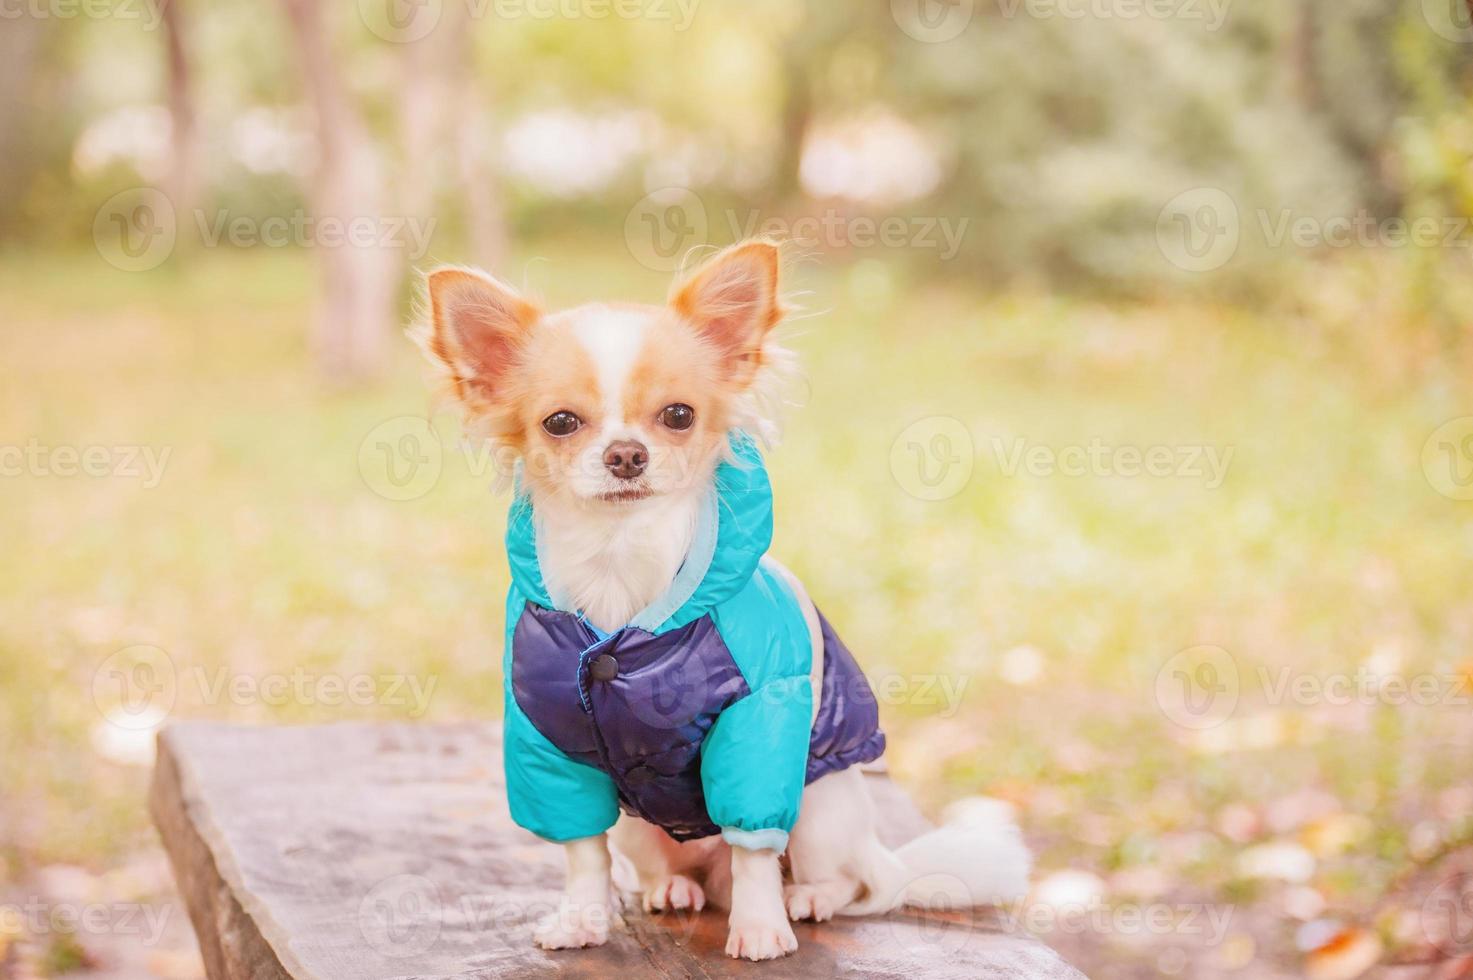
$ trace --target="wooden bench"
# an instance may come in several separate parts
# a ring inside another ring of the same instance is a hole
[[[783,960],[754,964],[726,958],[724,913],[646,915],[634,909],[603,948],[576,951],[543,952],[530,939],[534,922],[555,903],[562,875],[561,852],[512,825],[503,800],[499,728],[487,725],[342,725],[268,728],[184,722],[161,734],[150,805],[189,911],[211,980],[382,980],[395,977],[742,978],[931,977],[1079,980],[1082,976],[1035,939],[1005,931],[995,910],[896,915],[796,925],[801,950]],[[925,828],[925,820],[883,774],[870,775],[893,844]]]

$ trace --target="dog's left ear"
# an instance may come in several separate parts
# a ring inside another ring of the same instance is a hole
[[[764,241],[752,241],[733,246],[717,254],[673,291],[670,303],[675,312],[700,332],[703,337],[721,352],[731,380],[742,385],[749,383],[762,363],[763,344],[770,330],[781,320],[783,313],[778,297],[779,249],[775,244]]]

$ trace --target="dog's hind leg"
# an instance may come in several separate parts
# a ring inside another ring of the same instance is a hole
[[[784,888],[785,905],[790,919],[824,921],[857,897],[861,882],[855,858],[858,849],[869,846],[875,832],[872,804],[860,769],[852,768],[822,777],[806,787],[798,820],[790,836],[789,855],[793,883]]]

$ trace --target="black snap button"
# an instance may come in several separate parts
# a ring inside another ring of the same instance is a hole
[[[626,783],[633,786],[639,786],[647,784],[656,778],[656,772],[647,766],[637,766],[629,771],[625,777]]]
[[[605,682],[611,681],[617,677],[619,667],[618,662],[612,655],[604,654],[592,660],[590,666],[590,674],[594,680]]]

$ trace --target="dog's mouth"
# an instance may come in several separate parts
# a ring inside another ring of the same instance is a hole
[[[601,501],[618,503],[638,501],[653,496],[654,491],[647,486],[642,486],[605,492],[597,495]]]

